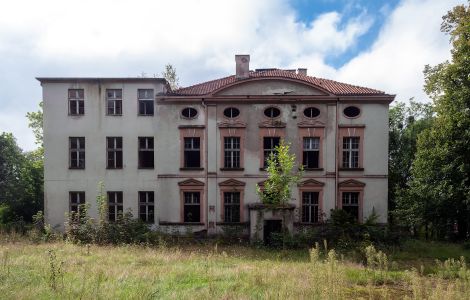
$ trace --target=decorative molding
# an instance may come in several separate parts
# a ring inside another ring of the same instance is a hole
[[[259,126],[259,128],[285,128],[287,123],[280,121],[266,120],[268,121],[263,121],[258,124]]]
[[[202,182],[192,178],[179,182],[178,183],[179,186],[203,186],[205,185],[204,182]]]
[[[229,179],[219,183],[219,186],[245,186],[246,184],[245,182],[239,181],[235,179],[231,178],[232,179]]]
[[[323,128],[325,127],[325,123],[318,120],[303,120],[297,124],[298,127],[303,128],[314,127],[319,128]]]
[[[325,185],[325,183],[318,181],[314,179],[308,179],[304,181],[299,183],[298,186],[301,187],[320,187]]]
[[[366,184],[362,182],[352,179],[347,180],[343,181],[338,184],[339,187],[364,187]]]
[[[219,128],[246,128],[247,124],[243,122],[239,121],[222,121],[217,124]]]

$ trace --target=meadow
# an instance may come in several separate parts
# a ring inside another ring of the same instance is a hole
[[[34,243],[23,237],[2,236],[0,244],[0,298],[5,299],[399,299],[468,299],[470,295],[470,274],[465,261],[470,258],[470,250],[463,249],[461,245],[431,242],[408,241],[399,248],[387,249],[383,252],[370,246],[356,253],[339,253],[325,245],[318,245],[310,250],[280,250],[254,247],[247,245],[220,245],[214,242],[170,246],[163,242],[157,246],[139,246],[133,245],[111,246],[79,245],[63,242]]]

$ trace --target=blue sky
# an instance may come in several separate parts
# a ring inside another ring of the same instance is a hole
[[[425,64],[434,65],[450,58],[448,37],[440,32],[441,17],[456,4],[466,4],[465,0],[209,0],[83,0],[79,2],[66,0],[18,0],[0,2],[0,131],[13,132],[22,148],[29,151],[35,148],[33,135],[27,125],[26,112],[36,110],[41,97],[41,87],[34,78],[38,76],[108,77],[137,76],[144,72],[149,76],[160,75],[166,63],[172,63],[176,68],[183,86],[232,74],[235,70],[234,54],[251,54],[250,67],[307,68],[309,75],[375,88],[397,96],[396,100],[405,101],[414,96],[418,101],[429,101],[422,89],[424,79],[422,73]]]

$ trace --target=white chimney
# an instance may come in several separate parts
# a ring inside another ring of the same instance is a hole
[[[249,78],[249,69],[250,55],[235,55],[236,67],[236,79],[244,79]]]
[[[307,76],[307,68],[298,68],[298,74],[301,75]]]

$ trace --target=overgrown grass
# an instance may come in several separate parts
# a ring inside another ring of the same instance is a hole
[[[258,249],[247,246],[221,246],[211,243],[173,247],[163,244],[158,247],[134,246],[111,246],[77,245],[62,242],[33,244],[21,237],[2,238],[0,246],[0,298],[9,299],[171,299],[341,299],[361,298],[382,299],[410,298],[419,299],[466,299],[470,293],[470,274],[464,262],[459,260],[449,261],[445,263],[425,262],[428,266],[432,265],[435,271],[424,275],[420,268],[405,270],[403,263],[417,258],[419,254],[412,256],[416,248],[427,244],[406,244],[401,252],[394,251],[393,256],[387,256],[373,248],[364,251],[368,262],[363,265],[322,246],[318,246],[310,251],[304,250],[280,250]],[[438,244],[437,250],[428,250],[429,259],[432,253],[437,253],[441,259],[447,258],[439,249],[446,248],[451,257],[459,258],[459,254],[469,254],[453,245]],[[429,243],[427,248],[437,246]],[[398,260],[392,263],[391,257]]]

